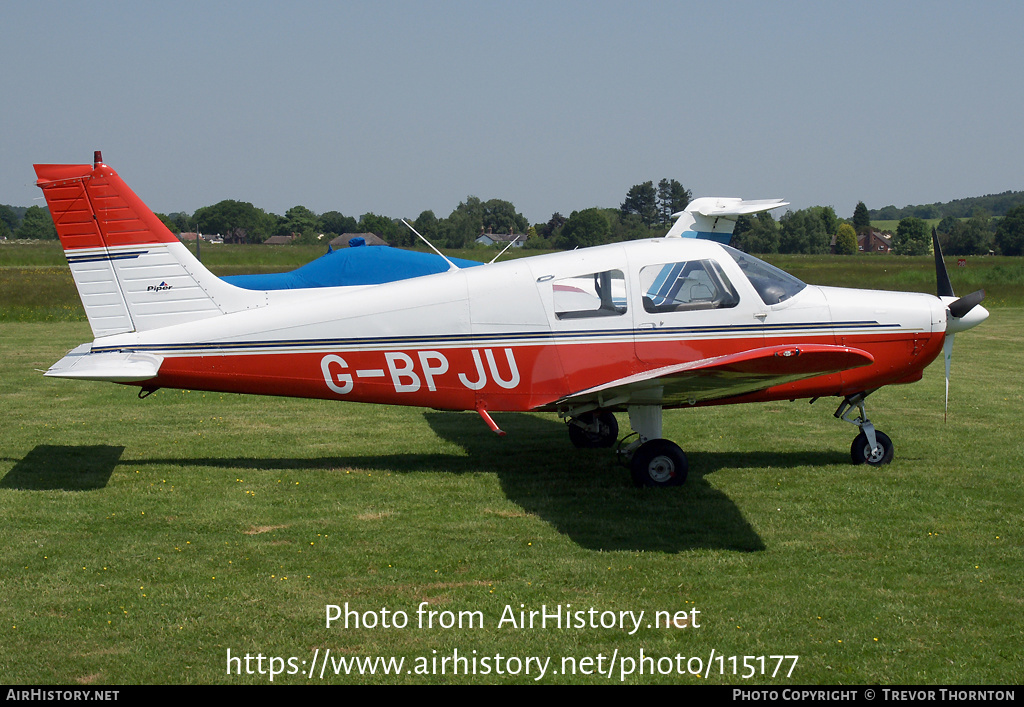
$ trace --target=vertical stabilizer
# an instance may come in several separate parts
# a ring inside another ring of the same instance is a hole
[[[144,331],[209,317],[251,306],[255,293],[246,294],[216,277],[205,268],[121,179],[113,169],[99,161],[94,165],[35,165],[37,183],[42,189],[94,335],[98,338],[115,334]]]

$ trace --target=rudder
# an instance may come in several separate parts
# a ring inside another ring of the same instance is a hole
[[[221,281],[203,266],[111,168],[103,164],[97,152],[95,165],[35,165],[37,183],[42,189],[95,338],[123,333],[140,332],[218,315],[246,307],[240,301],[243,297],[238,289]]]

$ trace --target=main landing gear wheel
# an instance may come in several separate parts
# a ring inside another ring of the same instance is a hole
[[[609,412],[603,412],[597,413],[592,412],[583,414],[568,422],[568,429],[570,440],[576,448],[606,448],[614,445],[618,437],[618,424],[614,415]]]
[[[686,455],[679,446],[667,439],[652,439],[641,445],[634,453],[630,462],[631,474],[635,485],[639,487],[666,487],[683,485],[688,475],[688,463]]]
[[[851,457],[854,464],[868,464],[872,466],[881,466],[889,463],[893,460],[894,454],[893,444],[887,435],[876,430],[874,434],[878,445],[875,449],[871,449],[867,436],[863,431],[854,440],[851,447]]]

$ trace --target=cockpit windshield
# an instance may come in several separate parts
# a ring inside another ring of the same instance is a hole
[[[778,304],[794,296],[806,287],[805,283],[784,271],[761,260],[728,246],[723,246],[725,250],[736,262],[766,305]]]

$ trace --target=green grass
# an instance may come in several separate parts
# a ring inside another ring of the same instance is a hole
[[[872,220],[871,225],[874,230],[885,231],[895,234],[901,219],[893,220]],[[940,223],[941,219],[935,218],[933,219],[921,219],[925,224],[925,228],[929,231]]]
[[[498,414],[507,438],[492,435],[475,414],[165,390],[139,401],[134,387],[45,379],[39,372],[91,336],[58,247],[32,247],[14,256],[0,246],[0,518],[0,669],[7,683],[94,685],[137,683],[267,683],[267,675],[227,675],[226,652],[310,660],[318,655],[402,657],[407,661],[459,654],[551,657],[557,671],[563,657],[662,656],[741,656],[799,655],[792,678],[755,677],[746,684],[1018,684],[1023,675],[1024,606],[1020,416],[1024,396],[1019,375],[1024,328],[1020,259],[978,258],[950,271],[958,294],[986,286],[994,314],[981,326],[956,338],[949,420],[943,423],[943,371],[938,361],[918,384],[885,388],[867,401],[872,420],[896,443],[896,461],[882,470],[848,464],[854,428],[831,417],[837,400],[733,406],[668,412],[664,432],[688,451],[692,473],[681,489],[636,490],[606,450],[575,450],[553,415]],[[773,262],[814,283],[932,291],[935,276],[929,258],[777,256]],[[621,611],[699,611],[700,629],[497,628],[505,608],[521,605]],[[360,612],[406,611],[412,624],[405,629],[325,627],[325,606],[346,604]],[[334,676],[329,669],[323,683],[532,682],[533,675]],[[284,248],[235,252],[241,262],[210,263],[214,270],[294,267],[310,258]],[[415,610],[424,600],[432,611],[482,612],[484,628],[417,628]],[[627,676],[625,682],[745,683],[713,672],[706,681],[691,675]],[[618,677],[552,674],[544,683],[618,683]],[[321,682],[282,674],[274,682]]]
[[[936,290],[934,256],[900,256],[872,254],[853,256],[774,255],[766,258],[771,263],[812,284],[872,289],[924,292],[934,294]],[[986,289],[985,307],[1024,307],[1024,257],[969,256],[963,259],[963,266],[958,265],[959,258],[951,256],[944,259],[954,291],[961,296],[978,289]]]
[[[37,373],[90,335],[85,323],[4,323],[0,357],[4,433],[0,441],[0,669],[7,683],[266,683],[267,675],[226,675],[226,651],[311,660],[315,650],[337,656],[394,656],[412,660],[460,654],[552,657],[620,656],[799,655],[792,677],[746,681],[759,684],[938,684],[1019,683],[1023,675],[1022,486],[1020,352],[1024,342],[1024,309],[999,309],[983,326],[957,337],[949,421],[942,422],[943,376],[938,362],[919,384],[886,388],[868,400],[872,420],[896,442],[896,461],[884,469],[850,466],[847,453],[856,429],[832,418],[834,400],[699,409],[666,413],[665,434],[688,450],[691,478],[679,489],[636,490],[606,450],[574,450],[554,415],[499,414],[507,438],[492,435],[474,414],[163,390],[140,402],[132,387],[46,379]],[[519,608],[572,604],[573,609],[699,611],[700,629],[497,628],[505,607]],[[325,627],[325,606],[346,603],[361,612],[406,611],[412,625],[404,629]],[[531,682],[531,676],[329,676],[330,683]],[[481,611],[484,628],[416,629],[416,608],[425,600],[433,611]],[[706,680],[689,675],[627,677],[625,682],[744,683],[740,678],[713,674]],[[618,677],[549,675],[544,683],[618,683]],[[321,682],[281,675],[274,682]]]

